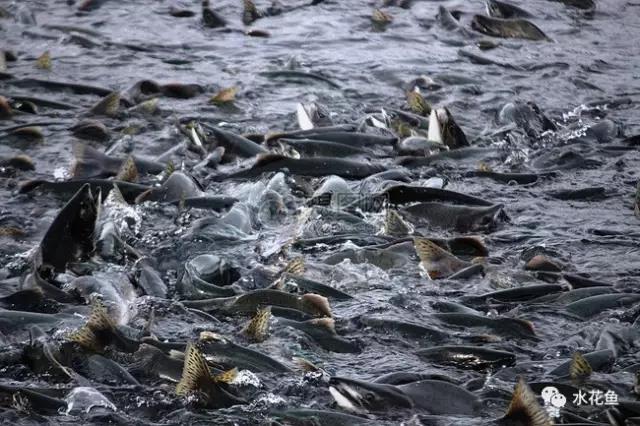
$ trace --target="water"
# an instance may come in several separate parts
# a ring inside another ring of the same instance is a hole
[[[296,103],[317,101],[327,106],[335,123],[354,122],[371,110],[405,108],[406,83],[425,74],[441,86],[422,93],[432,105],[447,106],[472,143],[501,147],[498,156],[451,162],[415,171],[414,182],[425,183],[430,176],[447,178],[447,188],[503,204],[510,220],[482,236],[495,262],[485,278],[429,281],[421,275],[415,260],[404,268],[384,270],[370,264],[341,263],[327,266],[323,259],[353,244],[290,250],[289,258],[304,254],[308,276],[354,295],[354,301],[331,302],[339,333],[363,343],[361,355],[324,352],[298,331],[281,327],[272,319],[272,336],[265,342],[251,346],[287,363],[292,356],[303,356],[336,375],[368,380],[389,372],[406,370],[447,374],[463,383],[485,374],[427,363],[414,356],[415,350],[435,344],[359,327],[354,320],[362,314],[374,314],[418,323],[465,336],[483,334],[479,329],[446,329],[429,317],[437,300],[458,301],[461,295],[475,295],[507,287],[543,283],[524,271],[524,254],[535,248],[543,249],[567,270],[615,284],[620,291],[637,292],[640,273],[640,234],[632,200],[640,168],[638,149],[613,150],[625,136],[638,135],[639,57],[640,6],[633,1],[600,0],[593,15],[550,1],[515,2],[535,16],[530,19],[552,39],[538,42],[487,37],[468,29],[471,15],[484,12],[483,2],[415,1],[411,8],[384,7],[394,21],[383,30],[373,28],[370,18],[377,1],[328,2],[257,20],[250,28],[268,31],[269,38],[248,37],[241,21],[241,1],[215,1],[215,9],[229,21],[225,30],[202,27],[199,2],[182,2],[183,7],[197,12],[195,17],[177,18],[167,13],[173,2],[144,0],[128,2],[105,1],[98,9],[80,15],[68,1],[5,1],[0,5],[12,13],[31,11],[37,23],[11,18],[0,19],[0,49],[12,50],[19,59],[6,65],[12,78],[0,80],[0,96],[37,96],[77,106],[74,111],[40,107],[38,115],[19,115],[0,122],[0,138],[7,140],[2,128],[24,123],[53,121],[61,124],[43,127],[44,141],[30,144],[8,142],[0,144],[0,158],[25,153],[35,160],[35,172],[4,171],[0,183],[0,226],[13,226],[25,233],[18,238],[2,237],[0,278],[6,279],[8,295],[27,266],[23,255],[37,245],[65,198],[45,193],[17,194],[18,183],[35,178],[53,179],[73,164],[72,135],[67,129],[100,97],[48,89],[16,81],[31,78],[81,83],[124,91],[141,79],[200,84],[205,92],[190,99],[159,98],[159,114],[104,120],[113,137],[98,148],[117,154],[131,152],[153,159],[185,140],[175,123],[191,118],[243,134],[297,129]],[[212,253],[234,262],[246,278],[257,265],[285,262],[272,255],[296,231],[304,200],[274,184],[286,203],[286,215],[269,221],[264,216],[254,233],[231,240],[200,241],[182,238],[194,220],[213,213],[196,209],[178,214],[175,207],[149,202],[122,213],[136,218],[126,240],[139,251],[159,261],[161,276],[173,287],[186,261],[202,253]],[[525,304],[498,309],[506,316],[531,320],[541,341],[509,339],[488,346],[515,351],[519,363],[538,361],[546,372],[576,351],[588,352],[602,347],[601,331],[610,326],[630,326],[634,307],[610,310],[587,321],[572,320],[559,312],[562,308],[539,309]],[[141,299],[134,326],[143,325],[151,306],[157,306],[155,330],[163,340],[195,339],[199,330],[208,329],[234,337],[246,320],[238,317],[214,323],[165,301]],[[250,399],[280,406],[327,408],[332,400],[325,385],[300,384],[298,374],[260,374],[263,385]],[[142,421],[185,421],[195,415],[176,411],[176,400],[151,397],[155,386],[170,396],[173,384],[147,379],[142,396],[154,410],[141,410],[123,390],[109,397],[118,409]],[[560,154],[571,150],[592,161],[523,187],[465,176],[483,160],[496,171],[553,169]],[[534,102],[559,128],[535,139],[519,131],[498,131],[506,125],[497,118],[504,105],[517,100]],[[634,376],[619,371],[638,362],[637,338],[621,351],[603,379],[610,386],[630,392]],[[263,187],[209,180],[207,171],[192,171],[210,193],[232,195],[256,204]],[[263,421],[265,407],[231,409],[208,414],[221,423]],[[605,187],[606,197],[595,201],[565,201],[549,196],[554,190]],[[263,72],[285,70],[294,62],[301,71],[316,73],[336,83],[339,88],[318,80],[269,77]],[[436,18],[439,6],[463,11],[460,22],[469,32],[445,30]],[[218,107],[207,102],[211,96],[233,85],[239,90],[232,107]],[[412,415],[398,410],[374,415],[375,421],[407,422]],[[609,119],[617,126],[599,140],[585,129]],[[188,171],[201,160],[193,151],[171,157]],[[11,372],[4,368],[0,376],[56,384],[25,371]],[[507,402],[488,405],[479,422],[500,416]],[[489,379],[485,391],[494,387],[510,393],[516,380]],[[47,50],[52,55],[52,70],[37,69],[35,59]],[[490,58],[495,64],[477,65],[463,51]],[[483,52],[475,44],[489,38],[499,46]],[[379,228],[383,217],[375,213],[366,219]],[[458,234],[435,231],[433,237],[446,237]],[[528,380],[541,380],[541,374],[530,373]],[[453,335],[448,344],[466,340]],[[393,159],[374,160],[391,166]],[[604,420],[602,409],[592,417]],[[236,169],[234,162],[221,170]],[[541,167],[543,156],[551,159]]]

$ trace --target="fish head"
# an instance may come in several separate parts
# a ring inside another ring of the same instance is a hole
[[[497,204],[486,208],[473,209],[475,210],[465,217],[469,221],[471,230],[486,230],[495,228],[499,217],[504,207],[504,204]]]
[[[474,15],[474,16],[471,22],[471,27],[475,30],[482,33],[494,36],[500,36],[501,32],[497,26],[495,20],[481,15]]]
[[[413,401],[398,388],[390,385],[373,383],[338,377],[332,377],[329,381],[329,390],[336,402],[341,408],[354,412],[359,413],[371,411],[383,411],[387,409],[400,407],[407,408],[413,408]]]

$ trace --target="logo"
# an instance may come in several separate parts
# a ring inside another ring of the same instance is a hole
[[[543,389],[541,393],[542,398],[544,402],[544,407],[549,414],[553,418],[560,418],[560,409],[566,405],[567,401],[566,397],[559,392],[557,388],[552,386],[548,386]]]

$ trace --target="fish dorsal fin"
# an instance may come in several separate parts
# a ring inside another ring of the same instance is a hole
[[[277,154],[267,153],[265,154],[258,154],[256,162],[254,163],[254,167],[259,167],[263,166],[279,161],[290,158],[285,156]]]
[[[272,307],[268,306],[257,310],[256,314],[248,324],[243,331],[245,335],[246,335],[255,341],[260,342],[264,341],[268,335],[269,324],[269,320],[271,316],[271,308]]]
[[[194,391],[198,391],[206,382],[212,380],[211,374],[205,359],[199,349],[197,349],[193,343],[189,343],[186,348],[182,375],[181,379],[176,387],[176,394],[183,396],[188,394]]]
[[[117,184],[114,183],[109,195],[112,201],[116,203],[117,204],[126,205],[128,204],[125,199],[122,193]]]
[[[425,117],[429,116],[431,112],[431,107],[426,101],[422,95],[418,90],[414,90],[407,93],[407,102],[412,112]]]
[[[480,172],[493,172],[491,166],[484,162],[480,162],[478,165],[478,169],[476,169]]]
[[[91,330],[96,331],[105,331],[114,330],[115,326],[106,309],[102,302],[96,299],[93,303],[92,310],[88,320],[86,324]]]
[[[532,426],[552,426],[553,422],[549,415],[539,403],[536,396],[522,377],[515,386],[512,399],[504,417],[508,419],[515,419],[522,420],[525,425]]]
[[[414,246],[417,254],[422,261],[430,261],[439,260],[443,258],[449,257],[453,255],[429,239],[425,238],[416,237],[414,240]]]
[[[570,362],[569,372],[570,378],[576,380],[583,379],[589,376],[593,371],[591,366],[581,353],[575,352],[573,355],[571,363]]]
[[[103,348],[97,337],[90,327],[85,325],[70,333],[67,337],[68,341],[76,343],[83,348],[93,352],[102,352]]]
[[[226,339],[222,336],[216,333],[209,331],[202,331],[199,336],[199,341],[205,342],[210,341],[226,341]]]
[[[228,384],[233,382],[237,377],[239,372],[237,367],[234,367],[234,368],[219,374],[214,377],[214,380],[219,383],[223,383]]]
[[[307,321],[315,326],[324,328],[330,332],[330,333],[335,335],[337,334],[335,328],[335,320],[332,318],[321,318],[317,319],[312,319]]]
[[[302,296],[301,300],[303,308],[306,308],[309,312],[313,312],[315,315],[319,316],[332,317],[331,307],[327,298],[323,296],[316,294],[310,293]]]
[[[447,271],[459,269],[470,265],[458,258],[429,239],[416,237],[414,240],[414,245],[416,252],[420,259],[423,268],[427,273],[431,279],[435,279],[444,275]]]
[[[307,359],[300,357],[292,357],[294,362],[302,371],[306,373],[311,372],[321,372],[322,370]]]
[[[103,115],[113,117],[117,114],[119,108],[121,95],[118,91],[114,91],[106,96],[92,107],[89,111],[90,114],[97,115]]]
[[[133,156],[129,155],[125,161],[122,164],[115,178],[117,180],[127,182],[131,182],[135,183],[138,179],[138,171],[134,161]]]
[[[293,259],[283,268],[282,273],[286,273],[297,276],[302,275],[305,271],[305,263],[304,258],[300,256]]]
[[[253,0],[243,0],[243,9],[242,20],[245,25],[249,25],[261,17],[261,13],[258,10]]]
[[[397,236],[405,236],[409,234],[413,231],[412,227],[407,223],[404,220],[396,210],[392,209],[387,209],[385,217],[384,228],[384,232],[386,235]]]

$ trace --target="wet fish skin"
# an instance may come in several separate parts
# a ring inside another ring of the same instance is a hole
[[[488,0],[486,4],[487,11],[490,16],[496,18],[508,19],[515,18],[531,18],[532,16],[530,13],[516,6],[509,3],[504,2],[495,0]]]
[[[60,211],[48,229],[40,244],[38,258],[43,264],[52,266],[58,272],[64,272],[68,262],[86,258],[94,249],[93,241],[91,237],[96,224],[100,201],[95,199],[89,185],[85,183],[66,204]]]
[[[602,294],[592,296],[573,302],[566,306],[567,311],[585,318],[590,318],[606,310],[616,308],[627,306],[636,303],[640,300],[640,294],[618,293],[613,294]]]
[[[320,320],[316,319],[300,322],[283,318],[279,318],[278,323],[280,325],[292,327],[302,331],[311,337],[319,346],[328,351],[340,353],[360,353],[361,350],[358,344],[342,337],[337,334],[334,325],[333,319],[325,318]]]
[[[496,37],[511,38],[522,38],[537,41],[550,39],[539,28],[529,21],[522,19],[504,19],[487,17],[482,15],[474,15],[471,25],[473,29],[484,34]]]
[[[220,128],[208,125],[203,123],[202,126],[210,131],[220,146],[224,147],[225,153],[222,159],[229,160],[236,156],[247,158],[253,157],[259,154],[267,153],[268,151],[265,147],[254,142],[244,137]]]
[[[412,217],[421,221],[425,220],[429,226],[450,230],[454,230],[462,233],[483,230],[490,230],[495,227],[499,216],[504,207],[502,204],[486,207],[460,206],[434,202],[425,202],[416,204],[403,208],[403,212],[407,213]]]
[[[257,177],[264,173],[286,170],[289,174],[314,177],[321,177],[331,175],[336,175],[348,179],[360,179],[386,170],[386,167],[379,164],[360,162],[334,157],[319,157],[295,159],[272,154],[268,154],[259,158],[251,168],[227,175],[216,176],[215,180],[232,179],[245,179]]]
[[[451,346],[437,346],[419,350],[416,353],[420,358],[426,361],[447,365],[454,365],[463,368],[482,370],[514,365],[516,361],[516,356],[512,353],[483,347],[465,346]]]
[[[361,327],[368,327],[393,333],[400,333],[400,334],[411,338],[427,340],[433,342],[441,342],[446,340],[446,335],[442,331],[414,323],[379,317],[365,315],[357,318],[356,321]]]
[[[141,194],[149,190],[150,186],[126,182],[103,179],[81,179],[66,181],[49,181],[36,179],[24,183],[20,186],[19,193],[29,193],[37,188],[50,191],[57,194],[73,194],[80,190],[85,185],[89,185],[94,191],[99,190],[103,198],[105,199],[115,184],[116,185],[128,203],[134,203],[136,198]]]
[[[306,409],[288,409],[284,411],[272,411],[269,416],[279,420],[283,420],[290,424],[304,426],[312,424],[315,426],[340,426],[363,425],[372,425],[377,424],[377,421],[336,411],[328,410]]]
[[[293,275],[289,273],[284,273],[282,278],[287,282],[293,282],[298,288],[302,289],[306,292],[316,293],[328,298],[332,298],[338,300],[348,300],[354,297],[333,287],[304,277]]]
[[[431,316],[445,324],[468,327],[482,327],[487,328],[493,332],[498,334],[522,338],[535,338],[535,334],[533,324],[528,321],[517,319],[500,317],[494,318],[484,316],[461,313],[438,313]]]
[[[255,372],[278,372],[282,373],[292,371],[289,367],[270,357],[262,353],[252,349],[236,344],[221,336],[208,334],[201,337],[199,344],[203,353],[213,358],[217,361],[231,366],[235,366],[239,368],[245,368]]]

